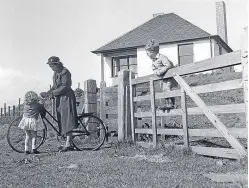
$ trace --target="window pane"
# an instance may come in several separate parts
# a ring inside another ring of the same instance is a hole
[[[184,45],[179,45],[179,56],[189,55],[193,55],[193,44],[188,44]]]
[[[128,66],[120,66],[120,70],[128,70]]]
[[[180,63],[180,65],[183,65],[193,63],[193,56],[181,56],[183,57],[179,57]]]
[[[130,65],[130,67],[129,67],[132,72],[133,70],[133,72],[137,73],[137,65]]]
[[[118,66],[119,64],[119,59],[117,58],[113,58],[113,66]]]
[[[136,65],[137,63],[137,57],[129,57],[129,65]]]
[[[113,67],[113,76],[117,76],[119,71],[119,67]]]
[[[127,58],[121,58],[119,59],[120,63],[120,66],[127,66],[128,64]]]

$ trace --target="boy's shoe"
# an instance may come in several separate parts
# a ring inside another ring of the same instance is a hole
[[[30,153],[32,152],[28,151],[23,152],[26,154],[24,155],[32,154]]]
[[[62,150],[61,148],[59,152],[63,152],[72,151],[74,150],[74,147],[72,146],[68,146],[70,147],[63,147]]]
[[[40,152],[35,149],[32,149],[32,154],[40,154]]]
[[[162,110],[167,110],[174,109],[174,106],[164,105],[165,106],[160,106],[159,109]]]

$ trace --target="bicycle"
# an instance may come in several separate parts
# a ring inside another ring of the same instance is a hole
[[[78,125],[77,129],[72,129],[73,140],[73,144],[74,148],[79,151],[86,150],[92,150],[96,151],[103,145],[106,139],[107,135],[106,127],[101,119],[92,113],[85,113],[83,109],[81,114],[78,115]],[[23,129],[17,128],[22,118],[21,116],[12,121],[8,128],[7,135],[7,141],[10,147],[15,151],[20,153],[24,153],[24,147],[25,133]],[[57,141],[62,142],[66,140],[66,138],[60,135],[59,130],[48,120],[47,115],[51,118],[58,124],[58,120],[46,110],[46,116],[41,119],[45,128],[37,132],[37,140],[36,149],[40,148],[47,138],[47,125],[45,121],[48,123],[57,134]]]

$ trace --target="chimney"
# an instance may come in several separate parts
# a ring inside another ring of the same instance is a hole
[[[226,13],[226,9],[224,1],[218,1],[220,2],[216,2],[216,21],[217,29],[217,33],[228,45],[227,32],[227,26]]]
[[[153,18],[157,16],[165,14],[162,12],[161,13],[157,13],[153,14]]]

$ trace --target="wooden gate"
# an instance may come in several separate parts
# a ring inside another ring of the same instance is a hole
[[[182,66],[169,70],[163,79],[172,77],[177,81],[180,86],[180,89],[165,93],[164,92],[158,93],[155,92],[154,82],[162,79],[155,75],[151,75],[134,79],[130,79],[131,103],[131,116],[132,138],[139,144],[148,144],[156,147],[158,143],[158,135],[183,135],[185,147],[189,147],[189,137],[224,137],[234,149],[226,148],[201,147],[195,146],[191,146],[193,151],[199,154],[213,156],[232,158],[238,159],[244,157],[247,153],[244,147],[237,138],[248,138],[247,131],[247,106],[248,102],[247,93],[247,82],[248,78],[247,73],[247,65],[248,61],[247,54],[247,48],[244,44],[241,51],[237,51],[195,63]],[[223,82],[204,85],[194,87],[190,87],[182,77],[188,75],[202,72],[242,64],[243,66],[242,79],[231,80]],[[244,88],[244,99],[245,103],[207,106],[197,94],[208,93],[229,90],[238,89],[240,88]],[[220,114],[232,114],[234,113],[245,113],[246,117],[246,126],[243,128],[227,128],[220,120],[217,115]],[[168,112],[156,111],[155,100],[171,97],[181,97],[181,109],[173,109]],[[211,121],[215,128],[209,129],[188,129],[188,116],[193,115],[199,115],[204,114]],[[182,129],[165,129],[157,126],[157,116],[182,116]],[[136,96],[136,85],[149,82],[150,88],[150,94],[143,96]],[[145,100],[151,101],[151,111],[143,112],[138,112],[137,110],[136,103]],[[138,118],[147,118],[152,117],[152,128],[138,128]],[[137,134],[153,134],[153,143],[142,143],[137,142]],[[186,103],[186,94],[194,101],[197,107],[187,108]],[[248,41],[244,39],[243,41]]]

